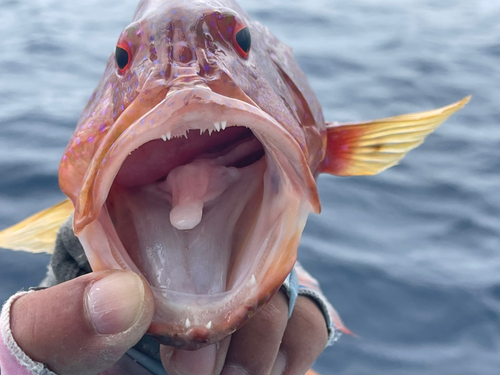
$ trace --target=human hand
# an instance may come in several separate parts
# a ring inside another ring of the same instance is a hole
[[[45,364],[49,369],[58,374],[97,374],[114,365],[145,333],[151,322],[154,310],[154,301],[152,292],[146,282],[136,274],[126,271],[101,271],[91,273],[47,289],[27,294],[15,300],[10,309],[11,317],[10,324],[13,336],[20,348],[33,360]]]
[[[102,271],[92,273],[42,291],[25,295],[16,300],[11,307],[11,326],[13,335],[18,344],[33,360],[46,364],[48,368],[58,374],[97,374],[113,366],[145,333],[151,321],[154,309],[153,295],[147,283],[137,275],[126,271]],[[292,317],[288,320],[288,301],[282,293],[278,293],[261,311],[236,333],[220,342],[197,351],[186,351],[165,346],[160,347],[163,366],[169,374],[185,375],[286,374],[304,374],[324,348],[327,340],[327,331],[323,315],[314,302],[306,297],[298,297]],[[131,361],[118,372],[109,373],[145,374],[142,367]]]

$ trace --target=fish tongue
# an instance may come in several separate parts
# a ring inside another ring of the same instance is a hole
[[[172,195],[172,209],[170,213],[170,221],[173,227],[179,230],[189,230],[194,228],[201,222],[204,204],[220,196],[227,188],[238,180],[241,175],[237,168],[220,165],[215,165],[213,161],[208,159],[201,159],[188,164],[177,167],[170,172],[164,184],[166,191]]]

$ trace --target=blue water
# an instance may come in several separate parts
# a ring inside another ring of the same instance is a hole
[[[241,5],[293,48],[323,106],[326,118],[332,121],[350,121],[375,118],[435,108],[472,94],[474,99],[464,110],[452,118],[398,166],[375,177],[351,178],[320,177],[319,184],[324,213],[310,218],[302,242],[300,257],[305,267],[320,280],[328,296],[357,337],[344,337],[334,346],[326,350],[315,367],[324,374],[397,374],[420,375],[500,374],[500,110],[500,2],[485,0],[419,0],[281,1],[246,0]],[[0,0],[0,211],[0,227],[5,227],[63,199],[57,185],[57,168],[62,151],[121,31],[131,18],[136,0],[81,1],[45,0]],[[20,288],[37,284],[45,272],[48,256],[0,251],[0,302]]]

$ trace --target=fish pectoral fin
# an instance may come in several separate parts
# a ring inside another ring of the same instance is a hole
[[[69,199],[55,205],[32,216],[15,225],[8,228],[0,232],[0,248],[38,253],[53,253],[57,233],[62,224],[69,218],[74,209],[72,203]]]
[[[327,145],[326,154],[321,166],[321,172],[341,176],[373,175],[381,172],[390,167],[395,165],[404,157],[407,152],[420,145],[428,135],[450,116],[467,104],[470,100],[470,96],[460,101],[445,107],[425,112],[404,115],[366,122],[341,124],[327,123]]]

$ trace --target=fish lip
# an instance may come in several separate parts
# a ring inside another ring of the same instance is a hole
[[[141,275],[140,269],[132,267],[116,254],[108,234],[104,235],[108,242],[109,252],[114,259],[106,263],[100,258],[103,254],[93,254],[86,249],[100,249],[102,244],[92,243],[92,238],[103,237],[104,230],[101,223],[105,219],[100,217],[112,184],[126,157],[137,148],[152,140],[159,139],[169,130],[173,135],[188,121],[195,121],[201,118],[199,111],[203,112],[203,120],[210,123],[227,119],[232,121],[228,126],[236,124],[249,127],[262,144],[266,152],[271,154],[286,165],[287,173],[293,175],[292,183],[297,184],[296,188],[302,190],[306,200],[299,198],[295,204],[297,217],[290,221],[294,223],[291,234],[279,249],[281,255],[278,263],[267,269],[259,283],[259,288],[248,297],[241,296],[241,305],[235,312],[222,307],[223,314],[219,321],[214,320],[212,329],[205,329],[199,324],[192,327],[183,327],[178,324],[168,325],[154,319],[149,332],[160,338],[160,342],[186,349],[195,349],[219,341],[239,328],[269,300],[277,291],[295,263],[298,244],[308,213],[316,208],[313,202],[318,202],[316,184],[299,145],[283,126],[269,115],[251,104],[215,93],[205,88],[189,88],[173,92],[146,114],[136,120],[115,139],[104,139],[95,156],[101,163],[92,162],[96,169],[87,171],[85,182],[91,187],[78,197],[74,219],[74,229],[86,250],[87,256],[94,270],[114,268],[131,269]],[[141,128],[141,123],[145,124],[156,118],[162,117],[160,121]],[[168,116],[157,114],[165,108],[169,108],[171,112]],[[81,210],[82,207],[90,207],[90,210]],[[162,291],[153,290],[156,296]],[[98,230],[102,230],[101,235],[95,235]],[[271,260],[277,261],[274,254]]]
[[[173,129],[165,128],[165,124],[175,124],[178,119],[192,108],[208,106],[216,106],[220,113],[217,117],[211,112],[213,118],[205,120],[215,122],[222,121],[221,113],[228,117],[242,118],[244,114],[255,122],[244,120],[240,122],[251,129],[267,151],[277,154],[281,153],[288,160],[298,176],[313,212],[317,213],[321,211],[319,195],[315,181],[300,146],[290,133],[277,121],[271,116],[257,107],[239,100],[230,98],[216,93],[205,87],[197,87],[173,91],[169,91],[167,97],[147,113],[135,121],[114,140],[111,136],[111,132],[106,136],[93,157],[89,168],[82,183],[83,187],[76,198],[73,224],[74,232],[78,235],[85,226],[96,219],[105,201],[111,185],[127,155],[150,140],[159,139],[170,130],[173,134]],[[163,116],[163,121],[156,125],[146,127],[150,138],[138,140],[136,130],[140,130],[141,124],[146,122],[163,107],[174,112],[168,117]],[[100,173],[104,168],[112,170],[110,174]],[[117,157],[121,152],[122,156]]]

